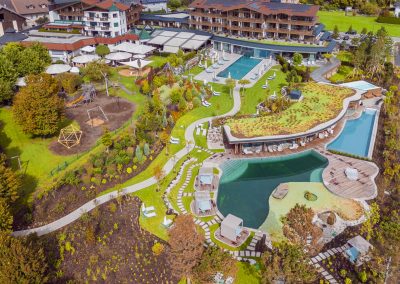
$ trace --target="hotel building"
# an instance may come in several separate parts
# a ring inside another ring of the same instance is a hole
[[[190,6],[190,17],[189,22],[190,28],[200,30],[232,36],[260,39],[264,38],[315,41],[317,35],[315,31],[317,27],[318,20],[317,13],[320,6],[312,5],[297,4],[296,1],[276,0],[232,0],[228,1],[224,0],[195,0]]]

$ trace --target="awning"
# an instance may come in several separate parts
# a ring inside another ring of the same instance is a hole
[[[358,178],[358,173],[357,169],[351,168],[346,168],[345,171],[345,173],[348,179],[351,180],[357,180]]]
[[[106,59],[116,61],[120,61],[128,59],[132,57],[132,54],[127,52],[114,52],[105,56]]]
[[[81,52],[82,51],[89,53],[93,52],[95,51],[95,47],[91,46],[85,46],[81,48]]]
[[[75,57],[72,60],[72,62],[79,64],[85,64],[94,61],[98,60],[101,58],[97,55],[83,55]]]
[[[113,50],[117,51],[128,52],[134,54],[146,54],[156,49],[157,48],[155,48],[151,46],[140,44],[136,44],[129,42],[124,42],[120,44],[113,47]]]
[[[72,73],[80,74],[79,73],[80,71],[78,67],[72,67],[69,72]]]
[[[71,69],[71,66],[66,64],[52,64],[46,68],[46,73],[52,75],[59,74],[67,72]]]
[[[179,51],[179,47],[173,46],[171,46],[165,45],[163,48],[162,52],[169,53],[175,53],[175,54]]]
[[[139,58],[140,62],[140,67],[138,64],[138,60],[134,60],[127,62],[121,62],[121,64],[137,69],[142,68],[146,66],[152,62],[153,61],[144,60],[140,60]]]

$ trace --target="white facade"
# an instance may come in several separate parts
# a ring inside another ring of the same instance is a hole
[[[125,11],[91,11],[85,10],[83,20],[85,23],[84,31],[85,30],[85,35],[92,36],[113,37],[125,34],[127,31],[127,26],[126,15]]]
[[[168,11],[167,4],[167,2],[162,2],[160,3],[156,3],[142,4],[143,6],[143,10],[146,11],[162,11],[160,10]]]

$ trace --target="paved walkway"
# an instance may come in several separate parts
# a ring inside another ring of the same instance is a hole
[[[332,57],[330,61],[326,63],[319,68],[315,70],[311,73],[311,78],[315,81],[317,82],[332,83],[323,76],[331,70],[339,66],[341,61],[334,57]]]
[[[63,217],[53,222],[43,226],[35,228],[13,232],[13,236],[25,236],[34,233],[40,236],[53,232],[73,222],[81,217],[85,213],[90,211],[96,207],[110,200],[117,198],[118,194],[114,191],[96,198],[86,203],[77,209]],[[175,154],[175,158],[170,158],[164,166],[163,169],[166,175],[172,172],[176,162],[178,161],[194,149],[195,145],[190,143],[189,146],[182,149]],[[120,195],[130,194],[153,185],[157,183],[156,178],[153,177],[125,188],[121,190]],[[234,106],[230,111],[223,115],[217,116],[212,118],[217,118],[235,115],[240,109],[241,103],[239,89],[237,86],[233,92]],[[185,133],[185,141],[194,141],[194,131],[197,124],[208,122],[211,117],[200,119],[194,122],[187,127]]]

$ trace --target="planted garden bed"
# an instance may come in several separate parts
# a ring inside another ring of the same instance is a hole
[[[240,138],[249,137],[296,134],[297,133],[304,132],[318,125],[328,121],[334,118],[342,111],[344,99],[354,95],[354,91],[352,89],[324,84],[312,83],[308,83],[295,86],[302,91],[304,99],[291,105],[285,110],[281,112],[273,114],[256,117],[235,117],[227,120],[227,124],[231,129],[233,135]]]

